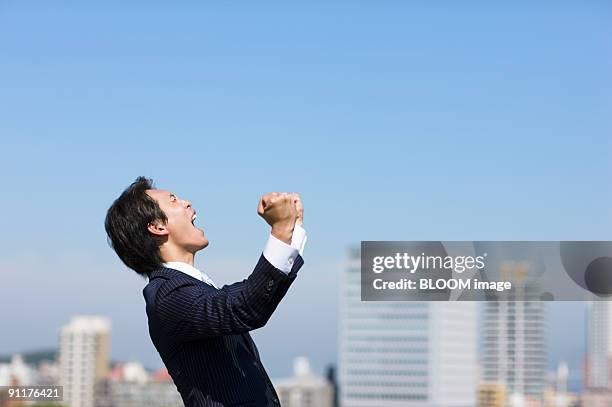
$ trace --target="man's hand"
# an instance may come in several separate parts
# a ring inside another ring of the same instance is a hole
[[[272,235],[287,244],[291,244],[292,235],[296,222],[298,218],[297,201],[301,202],[298,194],[282,193],[273,192],[265,195],[261,198],[258,207],[258,213],[272,228]]]
[[[303,224],[304,210],[303,203],[302,203],[300,195],[294,192],[293,197],[294,203],[296,207],[297,213],[296,225],[302,226]]]

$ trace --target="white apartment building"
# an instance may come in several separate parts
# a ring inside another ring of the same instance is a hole
[[[483,338],[483,381],[504,384],[510,403],[516,403],[521,400],[542,400],[546,383],[546,367],[547,359],[546,336],[547,325],[546,310],[546,302],[536,300],[525,300],[540,291],[536,283],[525,280],[528,275],[524,270],[524,264],[508,265],[502,272],[504,280],[513,282],[514,291],[499,301],[491,301],[484,303]]]
[[[64,404],[73,407],[94,407],[94,391],[96,382],[107,374],[109,365],[109,343],[111,327],[111,323],[109,319],[93,316],[76,316],[66,325],[61,328],[60,335],[59,363],[60,367],[60,383],[63,387]]]

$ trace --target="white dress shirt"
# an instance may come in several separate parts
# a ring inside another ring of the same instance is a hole
[[[263,252],[264,257],[276,268],[287,274],[291,271],[294,262],[298,255],[302,256],[307,238],[306,232],[302,226],[296,225],[293,232],[291,244],[289,245],[278,239],[274,236],[270,235]],[[219,288],[209,276],[204,272],[184,262],[179,262],[174,261],[163,263],[163,266],[172,269],[177,270],[217,288]]]

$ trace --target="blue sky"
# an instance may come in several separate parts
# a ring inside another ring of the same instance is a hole
[[[139,359],[152,366],[160,363],[147,336],[141,293],[143,282],[122,268],[105,241],[103,222],[105,211],[117,194],[139,174],[154,178],[157,184],[191,200],[212,243],[196,261],[221,283],[247,276],[265,242],[267,229],[255,212],[258,196],[270,190],[300,191],[304,199],[309,240],[304,271],[267,328],[256,333],[257,343],[273,377],[288,373],[292,356],[309,355],[318,369],[336,358],[337,286],[347,246],[363,240],[610,240],[612,196],[610,185],[612,144],[612,8],[604,2],[527,3],[441,2],[304,2],[298,5],[276,2],[170,6],[152,2],[90,4],[4,1],[0,5],[0,181],[4,189],[1,273],[0,324],[14,327],[3,334],[0,353],[55,344],[57,328],[75,313],[99,313],[113,317],[113,357]],[[552,328],[563,326],[563,315],[572,315],[583,332],[582,305],[566,304],[552,314]],[[556,344],[555,358],[572,355],[583,343],[581,335]]]

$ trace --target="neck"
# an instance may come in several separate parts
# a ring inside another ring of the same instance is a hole
[[[162,247],[160,248],[161,256],[164,262],[182,262],[194,266],[195,253],[190,252],[185,250],[174,247]]]

